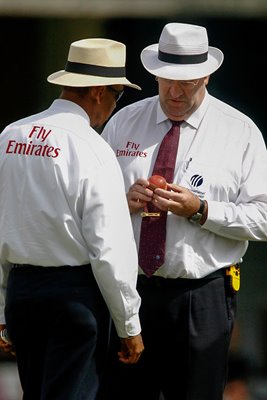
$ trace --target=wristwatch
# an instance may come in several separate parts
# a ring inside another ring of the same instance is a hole
[[[199,199],[200,201],[200,206],[197,212],[190,217],[188,219],[193,222],[199,222],[201,219],[202,218],[205,207],[205,201],[201,199]]]

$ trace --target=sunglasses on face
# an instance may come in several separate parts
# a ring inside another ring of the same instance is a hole
[[[113,93],[114,97],[116,102],[118,102],[122,96],[124,92],[124,90],[117,90],[111,86],[107,86],[107,89],[111,92]]]

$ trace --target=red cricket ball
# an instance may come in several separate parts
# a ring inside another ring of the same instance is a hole
[[[167,183],[164,177],[157,175],[152,175],[152,176],[148,178],[149,183],[150,183],[148,188],[152,190],[156,190],[154,189],[158,188],[166,190],[167,188]]]

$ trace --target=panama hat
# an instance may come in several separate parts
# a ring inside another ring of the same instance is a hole
[[[201,78],[209,75],[216,71],[222,63],[224,57],[222,51],[217,48],[209,46],[207,32],[205,27],[195,25],[179,23],[168,23],[163,29],[159,40],[159,44],[154,44],[147,47],[141,52],[141,60],[143,65],[147,71],[156,76],[173,80],[188,80]]]
[[[122,43],[108,39],[98,38],[91,38],[77,41],[72,43],[69,50],[67,63],[64,69],[49,75],[47,79],[50,83],[58,85],[76,87],[85,87],[118,84],[128,86],[140,90],[142,89],[137,85],[132,83],[126,79],[125,74],[126,46]]]

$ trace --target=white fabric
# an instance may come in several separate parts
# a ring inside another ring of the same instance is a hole
[[[137,266],[137,255],[127,203],[125,197],[123,180],[119,165],[111,149],[105,142],[89,125],[89,119],[84,110],[74,103],[64,100],[55,100],[48,110],[17,122],[7,127],[0,136],[0,231],[0,260],[2,264],[11,263],[39,265],[43,266],[82,265],[91,263],[94,274],[109,308],[120,337],[139,334],[140,330],[138,314],[140,299],[136,290]],[[3,316],[3,301],[1,301],[2,308],[1,312]]]
[[[182,125],[174,179],[174,183],[188,188],[201,198],[206,199],[209,206],[208,219],[204,225],[195,224],[182,217],[169,213],[167,222],[166,255],[165,262],[155,275],[167,277],[200,278],[222,267],[242,261],[248,245],[248,240],[267,240],[267,155],[264,140],[259,130],[249,118],[238,111],[206,93],[205,98],[198,110]],[[102,136],[112,147],[121,166],[127,190],[139,178],[146,178],[151,175],[159,145],[171,125],[164,114],[159,104],[158,95],[138,102],[123,109],[113,116],[104,129]],[[135,213],[132,217],[136,243],[139,244],[141,220],[140,213]]]

